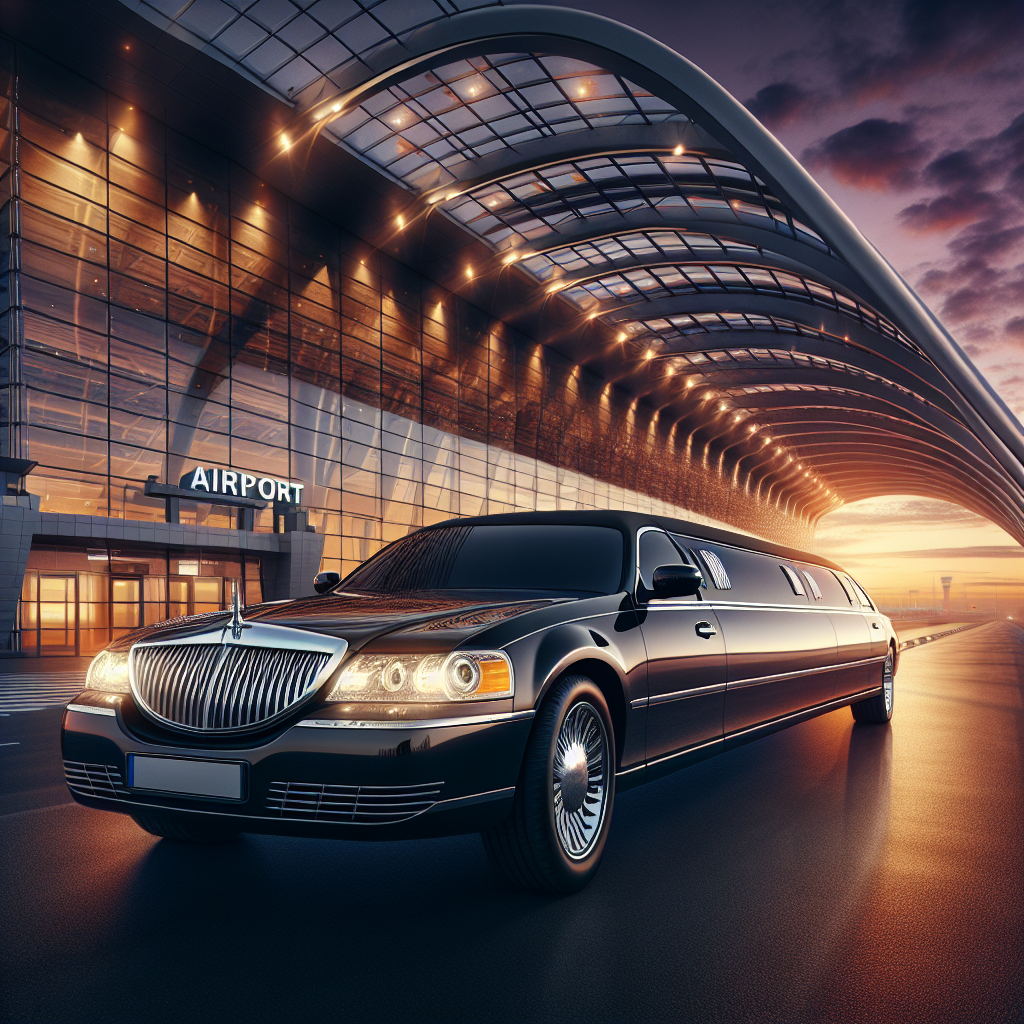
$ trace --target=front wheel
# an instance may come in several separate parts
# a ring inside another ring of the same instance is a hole
[[[600,865],[610,824],[615,785],[613,729],[606,702],[598,686],[586,676],[574,675],[558,680],[539,711],[527,748],[512,811],[504,823],[482,835],[490,859],[511,882],[525,888],[565,892],[579,891],[590,881]]]
[[[883,687],[881,693],[851,705],[851,710],[856,723],[882,724],[891,720],[893,709],[894,685],[894,653],[890,647],[883,668]]]
[[[228,842],[236,838],[240,834],[238,830],[212,822],[194,822],[154,815],[131,814],[132,820],[141,828],[152,835],[174,841],[208,845]]]

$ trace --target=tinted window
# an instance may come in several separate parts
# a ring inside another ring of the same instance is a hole
[[[821,592],[823,604],[833,607],[848,608],[850,603],[846,594],[834,575],[828,570],[816,566],[802,565],[800,567],[804,573],[814,580]]]
[[[807,605],[807,597],[796,595],[781,569],[778,559],[771,556],[729,547],[708,544],[701,541],[695,543],[702,549],[707,549],[716,554],[723,564],[732,583],[732,591],[718,596],[725,600],[748,601],[759,603]]]
[[[838,581],[846,597],[848,603],[856,607],[859,605],[859,600],[853,588],[851,580],[843,574],[839,573],[832,573]]]
[[[392,544],[345,579],[344,588],[387,593],[426,590],[486,589],[545,590],[576,592],[613,593],[619,589],[622,574],[623,536],[617,529],[596,526],[532,525],[455,526],[420,531]]]
[[[873,609],[874,607],[870,599],[865,592],[856,581],[849,577],[862,606]]]
[[[806,570],[802,570],[802,575],[808,586],[813,597],[818,601],[823,600],[823,594],[817,582],[812,574]]]
[[[667,535],[660,531],[647,531],[639,536],[639,568],[642,583],[647,590],[653,591],[653,573],[656,568],[665,565],[681,565],[686,561],[669,539]]]

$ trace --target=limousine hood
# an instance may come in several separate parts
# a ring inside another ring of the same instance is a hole
[[[335,594],[253,606],[245,609],[243,615],[247,622],[262,622],[346,639],[351,650],[358,650],[371,642],[387,638],[392,645],[399,640],[413,649],[454,646],[476,633],[497,623],[572,598],[500,594],[418,593],[414,595],[378,595],[343,592]],[[204,633],[229,624],[232,613],[225,611],[180,619],[135,631],[111,645],[111,649],[125,649],[134,643],[184,638],[193,633]]]

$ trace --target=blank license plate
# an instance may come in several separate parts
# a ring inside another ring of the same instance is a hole
[[[130,755],[129,784],[132,788],[189,795],[233,799],[242,799],[242,764],[235,762],[224,762]]]

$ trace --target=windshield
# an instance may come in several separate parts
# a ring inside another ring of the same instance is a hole
[[[454,590],[481,589],[613,593],[619,589],[622,573],[623,535],[613,527],[565,525],[498,525],[454,526],[420,531],[390,545],[370,561],[359,567],[343,582],[344,589],[389,593],[426,590]]]

